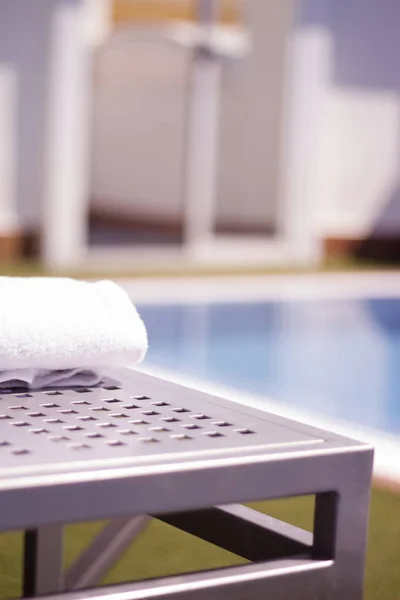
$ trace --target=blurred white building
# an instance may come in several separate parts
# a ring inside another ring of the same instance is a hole
[[[187,24],[138,25],[112,30],[110,0],[0,0],[0,255],[18,251],[18,241],[41,236],[41,254],[48,266],[65,267],[107,261],[111,264],[160,261],[260,264],[316,264],[329,248],[350,248],[371,237],[382,246],[395,246],[400,238],[399,154],[400,134],[400,78],[395,57],[400,47],[395,25],[400,15],[400,4],[394,0],[250,0],[242,1],[242,18],[237,27],[212,26],[214,8],[219,0],[197,0],[200,29]],[[128,245],[93,242],[88,233],[88,215],[98,226],[120,228],[121,223],[143,231],[183,232],[183,245],[140,244],[140,236]],[[212,52],[198,51],[202,43]]]

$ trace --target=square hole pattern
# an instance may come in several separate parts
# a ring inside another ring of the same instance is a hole
[[[256,431],[230,419],[222,419],[217,407],[215,414],[207,408],[207,412],[199,411],[200,406],[182,405],[182,399],[178,402],[167,401],[163,398],[140,394],[134,395],[122,387],[114,385],[104,385],[97,388],[79,388],[72,390],[55,390],[27,393],[0,393],[0,457],[5,455],[15,460],[43,453],[43,459],[51,462],[53,453],[60,457],[70,457],[79,454],[80,461],[90,454],[92,458],[107,457],[112,453],[123,452],[134,456],[139,447],[170,445],[168,451],[191,449],[196,450],[196,446],[219,448],[225,439],[238,445],[242,436],[256,435]]]

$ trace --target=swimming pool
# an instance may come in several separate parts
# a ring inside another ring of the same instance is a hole
[[[339,274],[230,278],[159,280],[146,281],[130,280],[120,281],[138,307],[148,329],[150,346],[148,355],[140,370],[210,393],[370,443],[375,447],[375,474],[400,482],[400,276],[396,273],[349,273]]]
[[[308,301],[276,301],[231,303],[209,302],[188,305],[184,304],[138,306],[149,331],[150,350],[147,359],[148,364],[259,395],[265,395],[285,405],[339,419],[395,435],[400,434],[400,298],[367,298]]]

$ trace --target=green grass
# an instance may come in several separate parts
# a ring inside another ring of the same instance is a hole
[[[253,275],[296,274],[326,273],[335,272],[351,272],[389,270],[396,270],[400,269],[400,263],[359,260],[351,258],[342,259],[329,258],[318,268],[303,268],[290,266],[277,268],[266,265],[254,267],[239,264],[231,266],[198,266],[188,267],[172,264],[167,268],[143,268],[139,266],[129,269],[109,271],[105,270],[88,271],[84,270],[61,271],[49,272],[37,261],[29,260],[13,262],[0,263],[0,276],[42,276],[53,275],[92,279],[111,278],[131,278],[190,276],[210,276],[215,277]]]
[[[112,583],[221,567],[246,562],[240,558],[210,544],[154,520],[146,531],[130,548],[124,556],[108,575],[103,583]],[[400,593],[400,496],[388,492],[374,489],[372,497],[365,600],[398,600]],[[9,598],[19,596],[21,589],[21,559],[22,539],[20,533],[0,534],[0,598]],[[300,498],[300,499],[266,502],[253,505],[257,509],[306,529],[312,529],[312,498]],[[69,564],[101,527],[100,522],[67,527],[66,544],[66,564]]]

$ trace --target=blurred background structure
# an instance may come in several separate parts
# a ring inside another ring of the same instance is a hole
[[[332,253],[397,259],[400,246],[399,149],[400,139],[400,80],[396,60],[400,43],[396,29],[400,8],[395,0],[367,3],[357,0],[0,0],[0,259],[39,255],[47,267],[64,268],[92,265],[166,264],[317,265]]]
[[[118,279],[138,307],[149,331],[150,349],[144,368],[153,374],[269,411],[373,443],[380,484],[396,491],[373,490],[366,600],[399,600],[400,509],[400,280],[397,273],[292,274],[296,267],[314,269],[339,256],[343,265],[400,263],[400,137],[399,0],[0,0],[0,273],[100,275]],[[107,583],[229,565],[239,559],[154,521],[141,540],[108,575]],[[0,598],[20,597],[22,537],[19,532],[0,536]],[[278,501],[256,508],[313,531],[313,499],[302,498],[289,505]],[[68,527],[66,553],[69,563],[102,526],[98,523]],[[263,277],[258,274],[286,266],[291,274]],[[139,270],[146,275],[177,274],[185,277],[138,279]],[[212,271],[235,276],[206,278],[190,276]]]

